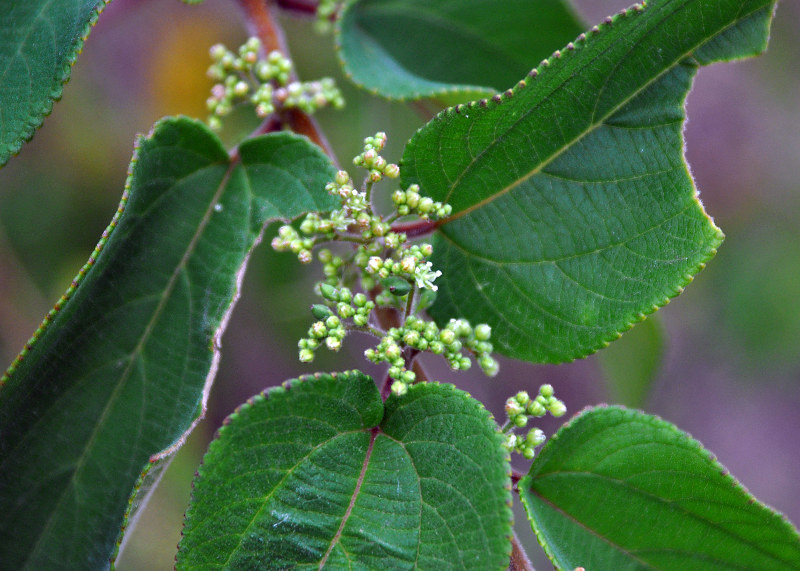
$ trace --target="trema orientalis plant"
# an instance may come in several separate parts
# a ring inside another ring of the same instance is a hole
[[[697,441],[661,418],[620,406],[596,406],[574,414],[549,440],[535,420],[568,413],[556,387],[547,383],[507,396],[504,418],[496,418],[457,384],[459,371],[477,367],[489,378],[502,373],[496,354],[532,363],[562,363],[599,351],[680,292],[714,255],[724,236],[703,209],[683,155],[684,102],[696,73],[705,65],[755,56],[766,48],[775,0],[649,0],[587,27],[564,0],[238,0],[252,35],[240,48],[210,47],[208,117],[165,117],[137,140],[120,206],[84,267],[1,378],[0,394],[0,566],[4,569],[95,569],[112,567],[144,492],[203,415],[219,357],[220,340],[252,249],[272,221],[282,225],[266,242],[305,265],[318,281],[306,295],[308,330],[297,342],[298,361],[311,364],[321,352],[337,352],[356,334],[373,340],[363,357],[384,372],[372,379],[354,362],[344,371],[302,375],[252,397],[226,420],[198,468],[175,561],[176,569],[531,569],[512,529],[512,503],[520,500],[543,551],[557,569],[800,569],[800,539],[786,518],[754,499]],[[4,1],[0,1],[0,165],[16,155],[49,113],[105,0]],[[393,163],[383,155],[391,132],[363,133],[363,151],[340,165],[311,114],[335,112],[347,103],[334,80],[298,78],[275,14],[315,18],[317,33],[332,33],[346,78],[377,97],[408,102],[430,113]],[[426,352],[440,357],[454,373],[452,379],[431,379],[418,358]],[[250,125],[249,133],[227,148],[219,136],[233,132],[229,122]],[[512,454],[530,466],[526,474],[510,468]]]

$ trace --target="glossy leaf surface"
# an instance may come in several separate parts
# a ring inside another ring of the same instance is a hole
[[[455,214],[439,227],[433,262],[442,271],[437,302],[430,311],[440,323],[456,315],[492,325],[494,346],[509,356],[536,362],[558,362],[579,358],[601,347],[679,293],[715,252],[723,237],[703,210],[683,158],[683,104],[698,64],[747,56],[763,51],[774,2],[767,0],[665,0],[618,15],[552,57],[514,90],[489,100],[446,110],[419,131],[406,147],[401,167],[405,184],[419,183],[426,195],[451,204]]]
[[[520,494],[537,536],[558,569],[571,570],[575,568],[627,570],[649,569],[684,571],[746,569],[792,570],[800,568],[800,536],[784,518],[756,501],[700,444],[668,422],[646,414],[617,407],[589,409],[573,419],[551,439],[534,462],[528,475],[519,482]]]
[[[511,86],[544,58],[579,34],[584,29],[567,3],[560,0],[504,0],[501,5],[495,0],[358,0],[346,6],[337,25],[339,55],[346,72],[356,84],[388,98],[411,99],[459,95],[462,100],[488,95]]]
[[[335,171],[326,156],[304,138],[288,134],[270,134],[250,140],[240,148],[241,161],[232,163],[217,137],[200,123],[185,118],[160,121],[149,136],[140,140],[120,209],[89,262],[3,379],[0,396],[0,560],[7,569],[82,568],[107,566],[135,483],[146,465],[170,446],[177,446],[204,409],[206,391],[215,371],[221,331],[237,294],[238,283],[249,253],[268,220],[294,217],[309,209],[330,208],[332,199],[323,188]]]
[[[99,13],[106,4],[106,0],[30,0],[22,1],[4,0],[0,5],[0,166],[6,163],[32,135],[52,109],[53,103],[61,97],[63,85],[69,78],[72,66]]]
[[[467,394],[448,385],[428,384],[412,386],[404,397],[390,396],[384,406],[373,380],[359,372],[324,375],[289,382],[252,399],[231,417],[211,446],[198,473],[177,560],[178,570],[231,568],[244,569],[504,569],[508,563],[511,527],[509,467],[495,426],[487,411]]]

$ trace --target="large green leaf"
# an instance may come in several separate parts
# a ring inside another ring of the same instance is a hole
[[[439,97],[467,99],[488,95],[512,85],[542,59],[578,35],[583,27],[567,3],[562,0],[504,0],[500,4],[495,0],[356,0],[346,6],[337,25],[337,38],[341,62],[350,79],[366,89],[389,98],[408,99]]]
[[[457,315],[492,325],[494,346],[507,355],[536,362],[558,362],[581,357],[601,347],[679,293],[715,252],[723,237],[702,208],[683,157],[682,125],[684,100],[698,65],[757,54],[765,47],[774,0],[662,0],[621,13],[567,47],[502,96],[446,110],[419,131],[406,147],[401,167],[405,184],[419,183],[426,194],[451,204],[455,214],[438,228],[433,262],[443,273],[432,315],[440,322]]]
[[[261,394],[239,409],[229,420],[211,446],[198,472],[177,559],[177,569],[441,569],[504,569],[509,562],[511,525],[509,465],[497,429],[486,410],[467,394],[448,385],[424,384],[413,386],[403,398],[389,397],[384,406],[373,380],[358,372],[302,378]]]
[[[700,444],[668,422],[652,416],[618,407],[590,409],[572,420],[551,439],[534,462],[528,475],[519,482],[520,494],[537,536],[557,568],[571,570],[579,566],[589,569],[689,571],[694,570],[796,570],[800,568],[800,536],[784,518],[756,501]]]
[[[148,462],[156,460],[168,446],[175,448],[200,415],[217,364],[219,340],[249,253],[267,221],[333,206],[323,187],[335,171],[329,160],[305,138],[280,132],[250,140],[239,149],[241,160],[232,162],[217,137],[200,123],[185,118],[158,122],[150,136],[139,141],[128,184],[118,212],[90,260],[3,379],[0,395],[0,558],[7,569],[92,568],[107,566],[134,484]]]
[[[71,69],[93,24],[108,0],[0,0],[0,166],[6,163],[32,135],[52,109],[53,103],[61,97],[63,85],[69,78]]]

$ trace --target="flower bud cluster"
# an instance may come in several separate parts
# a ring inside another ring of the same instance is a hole
[[[297,255],[300,262],[306,264],[312,262],[312,255],[311,250],[315,242],[314,238],[301,237],[295,228],[290,225],[284,225],[279,228],[278,235],[271,241],[271,245],[274,250],[281,252],[289,251]]]
[[[357,328],[366,327],[369,321],[370,312],[375,308],[375,303],[371,301],[362,293],[353,294],[347,287],[337,288],[325,282],[319,285],[320,295],[325,299],[325,304],[316,304],[311,307],[311,312],[316,320],[308,330],[307,337],[302,339],[298,342],[299,356],[300,361],[307,363],[313,361],[315,350],[324,344],[330,351],[337,351],[341,348],[347,329],[344,320],[350,320],[353,326]]]
[[[278,51],[271,51],[264,60],[260,56],[261,42],[252,36],[234,53],[221,44],[216,44],[209,51],[213,62],[208,71],[208,75],[217,82],[212,88],[207,104],[210,115],[208,122],[213,129],[221,129],[221,118],[229,115],[237,104],[249,102],[255,106],[256,114],[262,118],[282,109],[297,108],[309,114],[324,106],[342,107],[345,101],[330,78],[309,82],[289,82],[292,71],[292,62]]]
[[[392,163],[388,163],[380,154],[386,144],[387,138],[386,133],[380,132],[371,137],[367,137],[364,141],[364,151],[353,159],[353,164],[368,170],[368,182],[373,183],[380,181],[385,176],[392,179],[397,178],[400,172],[398,165]]]
[[[521,428],[526,426],[530,417],[542,417],[548,412],[555,417],[563,416],[566,412],[566,407],[563,402],[555,397],[552,385],[546,384],[540,387],[538,395],[532,399],[526,391],[521,391],[506,401],[505,408],[508,419],[504,445],[507,450],[518,452],[528,459],[533,459],[535,452],[535,448],[543,443],[545,439],[544,433],[539,428],[534,428],[523,438],[513,433],[514,428]]]
[[[432,245],[428,243],[421,243],[417,244],[403,244],[399,248],[391,250],[389,257],[382,257],[378,255],[367,256],[357,254],[355,263],[368,274],[384,280],[392,276],[397,276],[415,283],[417,288],[437,291],[438,287],[432,282],[441,275],[441,271],[432,269],[432,263],[427,260],[433,253]],[[406,242],[404,238],[398,242]]]
[[[327,192],[341,201],[341,207],[327,214],[310,212],[297,227],[282,226],[272,244],[276,250],[294,252],[302,262],[312,261],[312,247],[323,241],[343,241],[354,245],[351,255],[340,257],[324,247],[316,254],[322,263],[326,281],[319,286],[319,292],[326,302],[311,307],[316,321],[299,344],[301,362],[311,362],[316,349],[323,345],[337,352],[348,330],[363,329],[381,338],[377,346],[365,351],[366,358],[375,363],[388,363],[393,393],[401,396],[417,378],[409,366],[418,352],[428,351],[442,356],[453,370],[471,369],[472,357],[489,377],[497,374],[499,365],[492,356],[491,329],[486,323],[473,327],[464,319],[453,319],[443,327],[416,317],[417,312],[433,303],[438,287],[433,283],[442,273],[434,269],[430,260],[434,248],[428,243],[410,243],[405,233],[391,231],[390,223],[372,212],[370,195],[373,184],[385,177],[395,178],[400,174],[397,165],[389,164],[379,154],[386,144],[386,134],[378,133],[364,140],[364,151],[354,159],[354,164],[368,170],[368,175],[361,188],[355,186],[348,172],[340,170],[326,187]],[[393,198],[398,209],[388,217],[389,222],[400,215],[415,214],[426,218],[450,215],[450,208],[419,195],[419,187],[413,186],[407,190],[396,192]],[[396,307],[406,314],[402,325],[383,332],[369,325],[370,313],[377,306]],[[374,301],[362,293],[354,294],[345,286],[360,277],[363,290],[376,295]]]
[[[452,213],[452,209],[451,205],[435,201],[429,197],[421,197],[419,185],[413,184],[405,191],[399,190],[395,191],[392,195],[392,200],[399,215],[404,216],[411,214],[415,214],[424,219],[437,219],[447,217]]]
[[[415,373],[406,369],[403,351],[407,348],[421,352],[428,351],[444,357],[453,370],[468,370],[472,364],[471,358],[464,353],[469,352],[475,355],[480,366],[488,376],[497,375],[498,364],[491,356],[492,346],[489,340],[492,328],[482,323],[473,329],[467,321],[462,319],[453,319],[441,330],[434,322],[425,321],[415,316],[409,316],[401,327],[391,328],[375,348],[365,351],[365,357],[375,363],[386,362],[390,364],[388,375],[396,381],[397,390],[402,390],[402,384],[412,384],[416,377]]]
[[[546,437],[543,431],[537,427],[528,432],[526,436],[522,437],[513,433],[506,434],[503,446],[510,452],[516,452],[523,455],[527,459],[532,459],[535,455],[535,449],[546,441]]]

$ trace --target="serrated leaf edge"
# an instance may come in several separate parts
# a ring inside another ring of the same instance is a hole
[[[755,504],[769,517],[785,527],[800,542],[800,534],[785,514],[760,501],[720,463],[716,456],[689,433],[656,415],[618,405],[599,404],[585,407],[574,415],[565,423],[559,429],[547,442],[534,461],[528,473],[517,483],[520,488],[527,486],[536,462],[546,450],[553,447],[564,432],[583,422],[590,413],[601,410],[616,411],[623,413],[626,420],[636,418],[653,426],[669,430],[680,437],[684,437],[687,447],[711,464],[711,467],[717,471],[727,483],[740,492],[747,498],[750,504]],[[557,570],[569,571],[558,563],[550,546],[543,537],[542,531],[535,519],[531,515],[523,497],[520,493],[520,499],[524,507],[528,521],[532,528],[539,544],[545,552],[548,558]],[[617,423],[621,424],[624,420]]]
[[[63,94],[64,87],[71,77],[71,69],[82,51],[83,46],[100,15],[112,0],[98,0],[99,2],[93,9],[79,36],[70,48],[70,54],[66,61],[51,79],[52,83],[50,92],[47,97],[38,108],[32,110],[32,114],[37,114],[37,117],[28,116],[23,130],[19,133],[13,141],[9,143],[5,151],[5,158],[0,154],[0,169],[13,157],[18,155],[23,145],[31,140],[44,121],[51,113],[56,101],[60,100]]]

